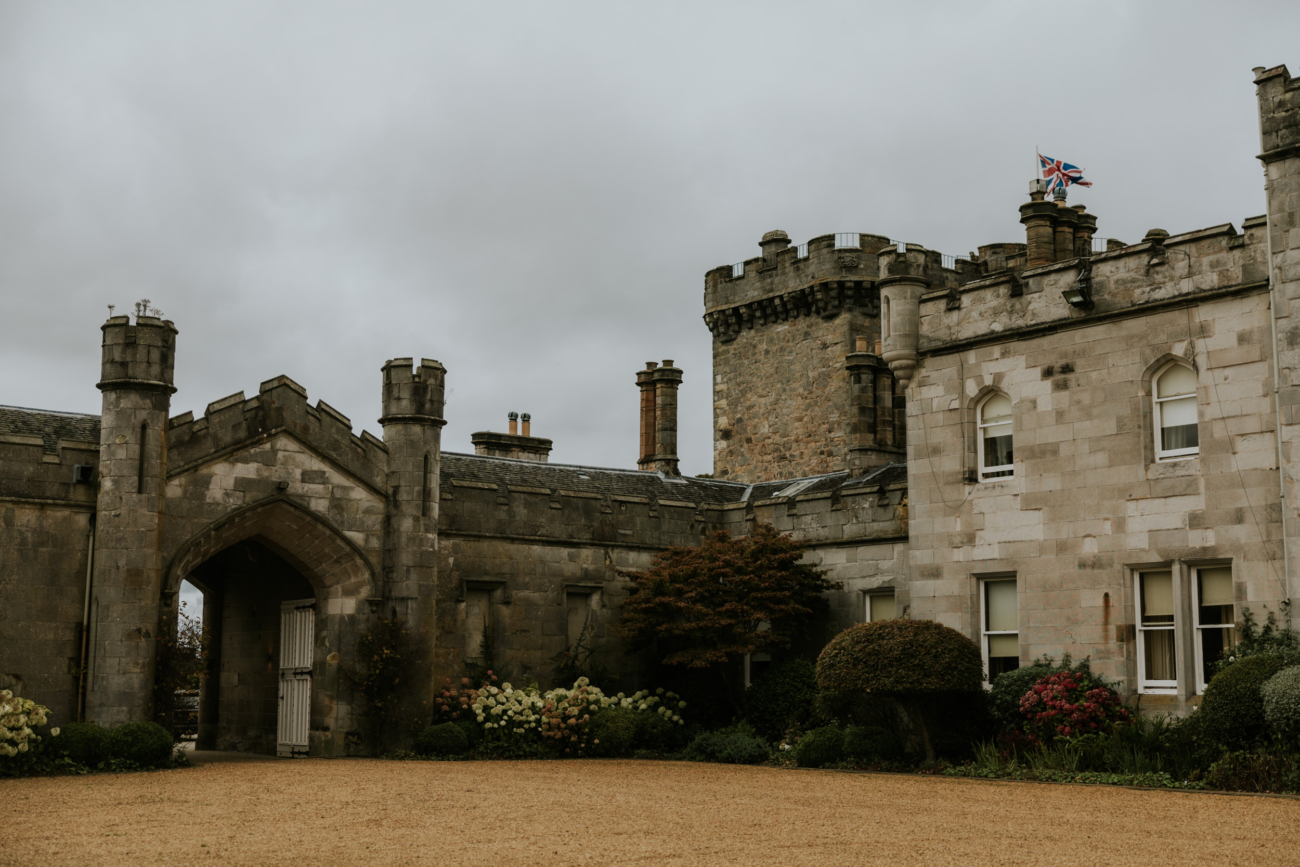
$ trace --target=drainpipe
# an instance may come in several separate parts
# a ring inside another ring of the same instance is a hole
[[[96,526],[96,514],[92,513],[89,519],[87,560],[81,641],[79,671],[77,721],[84,722],[85,701],[86,697],[89,642],[89,625]]]
[[[1274,263],[1272,243],[1271,195],[1271,183],[1268,176],[1268,163],[1263,164],[1266,209],[1266,249],[1270,302],[1270,318],[1272,345],[1273,379],[1273,399],[1275,415],[1275,440],[1278,462],[1280,510],[1283,538],[1284,577],[1283,581],[1285,612],[1289,627],[1292,617],[1290,602],[1291,590],[1291,571],[1289,565],[1289,552],[1290,540],[1287,530],[1287,502],[1281,431],[1282,421],[1279,392],[1280,373],[1276,319],[1277,315],[1277,300],[1274,295],[1277,285],[1274,275]],[[1257,111],[1261,147],[1259,152],[1264,153],[1262,111]],[[1255,70],[1256,77],[1264,68],[1259,68]]]

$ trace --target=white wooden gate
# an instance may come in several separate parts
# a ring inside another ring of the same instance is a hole
[[[307,755],[311,697],[311,671],[313,659],[315,599],[283,602],[281,609],[279,701],[278,726],[278,756]]]

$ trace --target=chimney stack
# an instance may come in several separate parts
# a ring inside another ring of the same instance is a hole
[[[1056,261],[1056,246],[1054,224],[1059,209],[1055,202],[1046,202],[1047,181],[1038,179],[1030,182],[1030,202],[1020,205],[1021,221],[1026,227],[1027,241],[1027,268],[1034,268],[1050,264]]]
[[[637,466],[642,470],[663,472],[668,475],[679,476],[677,445],[677,390],[682,380],[682,371],[674,366],[672,360],[664,360],[662,366],[647,361],[646,369],[637,373],[637,383],[641,390],[640,439],[640,455]]]
[[[474,432],[471,436],[471,441],[474,446],[476,455],[542,462],[547,462],[554,443],[549,439],[530,436],[531,416],[527,413],[522,414],[522,434],[519,430],[520,414],[511,410],[508,414],[508,433],[504,434],[487,431]]]

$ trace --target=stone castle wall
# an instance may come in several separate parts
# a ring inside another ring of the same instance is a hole
[[[908,393],[909,480],[913,615],[937,620],[980,640],[979,578],[1014,575],[1018,583],[1022,664],[1044,654],[1090,656],[1097,671],[1136,689],[1134,574],[1141,567],[1172,564],[1180,582],[1179,699],[1188,701],[1196,694],[1191,653],[1189,569],[1196,565],[1232,563],[1238,604],[1262,616],[1285,597],[1278,511],[1268,291],[1263,279],[1263,224],[1257,217],[1239,235],[1229,226],[1127,247],[1120,251],[1021,272],[1021,297],[1008,297],[1016,283],[1008,274],[961,287],[960,306],[949,306],[947,293],[928,293],[921,306],[921,365]],[[1194,459],[1155,463],[1150,378],[1170,359],[1194,360],[1197,369],[1200,454]],[[976,482],[975,405],[994,388],[1010,397],[1014,412],[1014,477]],[[1090,263],[1096,307],[1087,312],[1069,307],[1061,294]]]

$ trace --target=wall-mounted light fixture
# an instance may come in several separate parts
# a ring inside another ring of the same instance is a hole
[[[1079,275],[1074,285],[1067,288],[1062,292],[1063,297],[1069,305],[1075,308],[1088,310],[1093,308],[1094,304],[1091,294],[1091,263],[1089,258],[1083,258]]]

